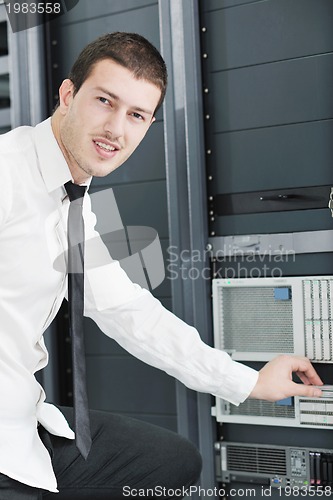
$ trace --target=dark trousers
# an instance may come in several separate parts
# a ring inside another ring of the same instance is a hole
[[[84,460],[76,449],[74,441],[54,436],[40,426],[40,435],[51,456],[54,470],[57,478],[59,493],[52,493],[27,486],[0,474],[0,500],[95,500],[133,498],[181,498],[186,495],[185,490],[197,481],[201,470],[201,458],[195,447],[185,439],[170,431],[134,419],[99,411],[91,411],[91,424],[93,443],[88,459]],[[73,418],[73,412],[71,408],[61,408],[71,425]]]

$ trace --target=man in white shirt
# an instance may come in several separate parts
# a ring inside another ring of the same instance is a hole
[[[201,459],[193,445],[174,433],[129,419],[100,412],[91,412],[92,448],[86,462],[80,455],[73,442],[72,409],[60,409],[44,402],[45,394],[34,374],[48,363],[43,333],[54,318],[67,291],[67,270],[61,258],[66,249],[66,230],[69,201],[64,188],[64,183],[89,184],[91,176],[105,176],[117,168],[129,157],[145,136],[164,97],[167,77],[164,61],[154,47],[142,37],[134,34],[116,33],[98,38],[84,49],[59,90],[59,104],[52,117],[35,127],[21,127],[1,136],[0,235],[0,308],[1,326],[0,361],[0,499],[27,500],[46,498],[97,500],[133,496],[149,491],[150,497],[168,498],[185,496],[183,489],[194,483],[200,473]],[[169,312],[147,291],[132,283],[117,263],[107,256],[96,266],[96,252],[104,253],[104,248],[94,229],[95,219],[90,207],[89,195],[85,195],[83,208],[87,243],[85,255],[85,315],[92,318],[102,330],[135,356],[177,378],[190,388],[215,395],[237,404],[249,397],[278,400],[295,395],[319,396],[322,392],[315,386],[323,384],[307,358],[281,356],[266,365],[259,373],[234,361],[225,353],[205,345],[196,331]],[[291,372],[296,372],[305,384],[294,384]]]

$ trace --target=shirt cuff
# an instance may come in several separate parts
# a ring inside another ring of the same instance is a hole
[[[221,384],[221,392],[217,391],[214,395],[227,400],[237,406],[249,397],[258,380],[259,372],[243,364],[231,360],[228,370]],[[237,388],[237,391],[231,389],[228,391],[229,386],[231,388]]]

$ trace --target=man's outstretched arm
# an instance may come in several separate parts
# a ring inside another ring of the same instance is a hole
[[[291,396],[302,396],[317,397],[321,396],[322,392],[317,386],[323,385],[323,383],[309,360],[304,357],[284,355],[280,355],[269,362],[260,370],[257,382],[249,397],[257,399],[261,399],[271,401],[278,401]],[[292,376],[294,372],[304,384],[298,384],[292,381]]]

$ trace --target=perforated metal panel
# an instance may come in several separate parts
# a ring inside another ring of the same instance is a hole
[[[286,456],[286,451],[283,449],[273,448],[237,446],[229,445],[227,448],[227,464],[228,470],[231,470],[247,472],[286,475],[287,471]]]
[[[295,418],[295,410],[294,406],[280,405],[272,402],[250,399],[248,399],[243,403],[238,406],[228,405],[228,411],[229,415],[256,416],[279,418]]]
[[[294,351],[292,309],[292,301],[274,300],[274,287],[247,287],[245,288],[220,288],[220,294],[222,335],[221,342],[226,350],[269,352],[278,352],[285,353]]]

